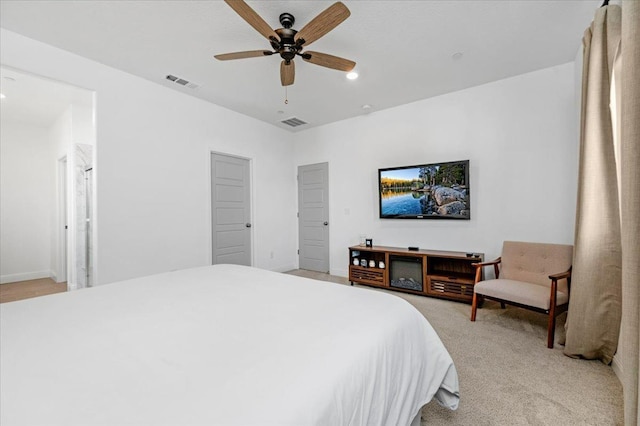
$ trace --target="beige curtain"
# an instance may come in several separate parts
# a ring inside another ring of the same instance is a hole
[[[620,114],[621,205],[622,253],[622,319],[619,352],[615,357],[620,359],[624,391],[625,425],[640,425],[639,401],[640,317],[640,129],[640,1],[622,1],[622,35],[620,47],[621,64],[620,75],[616,80],[621,85]]]
[[[618,5],[598,8],[592,26],[586,30],[583,38],[584,50],[578,191],[571,296],[566,325],[566,340],[564,353],[570,356],[601,360],[609,365],[618,345],[621,314],[621,247],[620,215],[612,117],[610,108],[611,92],[611,80],[615,55],[620,41],[621,19],[621,9]]]
[[[608,6],[599,9],[590,28],[584,33],[584,47],[580,163],[574,262],[574,283],[568,315],[565,354],[578,357],[598,358],[609,364],[615,352],[624,389],[625,425],[636,425],[640,424],[640,175],[640,1],[623,0],[622,7]]]

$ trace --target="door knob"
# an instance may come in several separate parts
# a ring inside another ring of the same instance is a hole
[[[246,223],[245,227],[246,226],[248,228],[250,228],[252,226],[251,223]]]
[[[322,224],[326,226],[328,225],[328,222],[326,221]]]

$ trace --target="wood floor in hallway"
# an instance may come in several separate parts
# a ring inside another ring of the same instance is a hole
[[[67,291],[67,282],[57,283],[49,278],[31,280],[2,284],[0,286],[0,303],[10,302],[30,298]]]

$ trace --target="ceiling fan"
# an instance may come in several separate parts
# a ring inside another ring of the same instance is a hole
[[[237,52],[215,55],[217,60],[230,60],[266,56],[279,54],[282,59],[280,70],[281,82],[282,86],[288,86],[294,84],[295,74],[295,66],[293,60],[297,55],[307,62],[329,68],[347,72],[351,71],[357,64],[353,61],[324,53],[309,51],[302,52],[304,48],[331,31],[350,16],[350,10],[341,2],[336,2],[314,18],[299,31],[292,28],[295,21],[294,16],[288,13],[281,13],[279,20],[283,28],[273,29],[243,0],[224,0],[241,17],[262,35],[269,40],[273,51],[265,50],[258,50]]]

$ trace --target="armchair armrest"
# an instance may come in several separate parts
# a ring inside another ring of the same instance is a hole
[[[567,271],[560,273],[549,275],[549,279],[551,279],[551,291],[550,298],[551,306],[555,307],[557,296],[557,282],[562,279],[567,279],[567,289],[570,294],[571,278],[571,274],[572,266]]]
[[[571,268],[568,268],[570,269],[566,271],[561,273],[549,275],[549,279],[554,280],[558,280],[571,277]]]
[[[499,265],[501,261],[501,257],[499,257],[493,261],[478,263],[471,263],[471,267],[472,266],[476,268],[475,280],[475,284],[481,281],[482,275],[482,267],[487,266],[493,265],[496,278],[500,277],[499,276],[499,269],[498,265]]]

